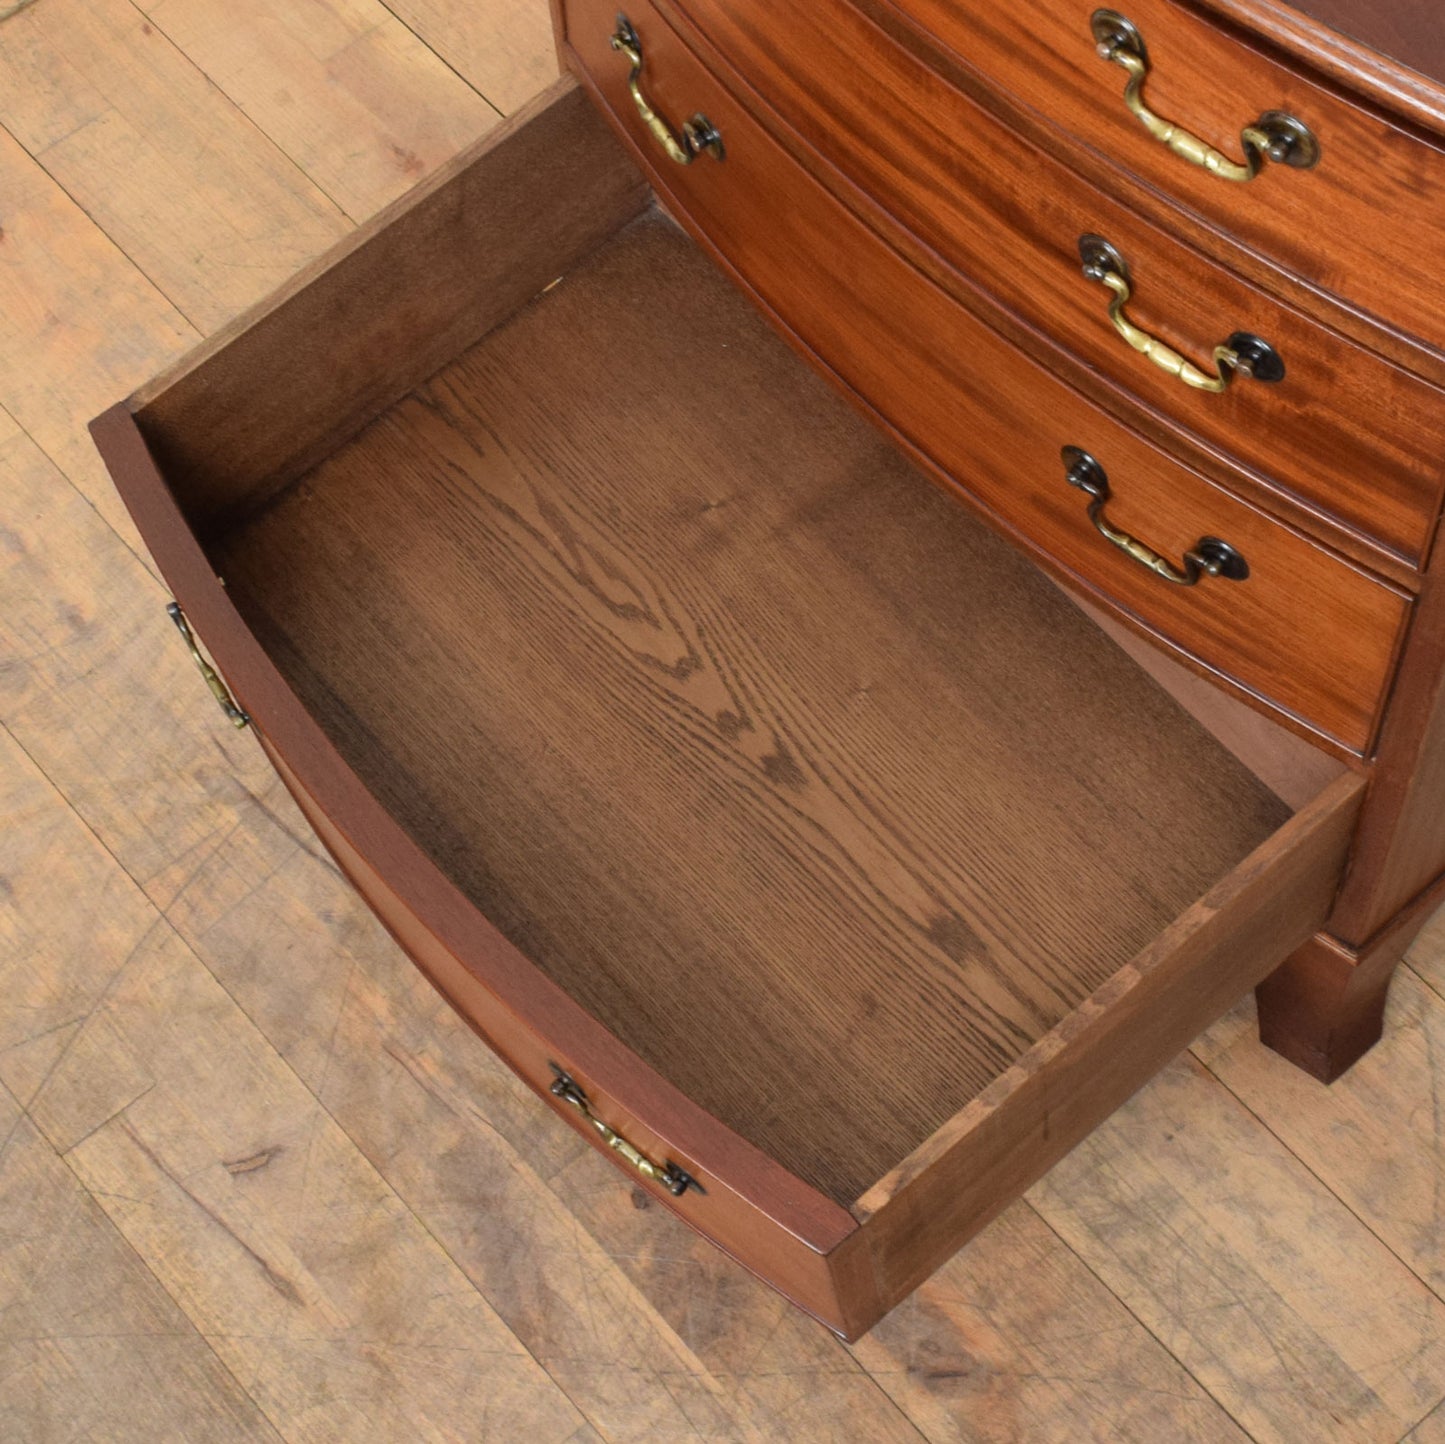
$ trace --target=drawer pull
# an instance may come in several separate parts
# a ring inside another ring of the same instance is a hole
[[[1256,178],[1267,160],[1304,170],[1314,166],[1319,160],[1321,146],[1306,124],[1281,111],[1267,111],[1240,133],[1246,161],[1239,163],[1150,110],[1142,95],[1150,65],[1142,35],[1131,21],[1112,9],[1095,9],[1089,22],[1100,57],[1125,68],[1128,78],[1124,94],[1126,106],[1150,134],[1178,156],[1220,178],[1242,183]]]
[[[1068,483],[1089,495],[1088,516],[1100,535],[1166,581],[1183,586],[1193,586],[1205,575],[1239,581],[1249,577],[1249,568],[1242,555],[1226,542],[1212,537],[1202,537],[1184,557],[1182,569],[1131,535],[1111,525],[1105,514],[1105,507],[1111,496],[1107,475],[1101,464],[1088,453],[1075,446],[1065,446],[1061,453]]]
[[[704,114],[698,113],[682,125],[680,137],[668,122],[653,109],[642,89],[643,51],[637,32],[625,14],[618,14],[616,28],[610,39],[611,47],[626,57],[631,67],[627,85],[639,115],[657,142],[675,163],[687,165],[704,152],[710,153],[719,161],[725,158],[722,136]]]
[[[204,680],[224,713],[238,729],[247,727],[250,722],[249,715],[236,704],[223,680],[203,655],[180,605],[173,601],[167,605],[167,612],[179,631]]]
[[[1166,372],[1195,389],[1212,393],[1225,392],[1236,372],[1263,382],[1278,382],[1286,372],[1280,355],[1267,341],[1250,333],[1236,332],[1212,351],[1217,373],[1206,373],[1172,348],[1133,323],[1123,310],[1133,296],[1129,266],[1120,252],[1104,238],[1091,234],[1079,238],[1078,247],[1084,276],[1102,283],[1111,293],[1108,316],[1117,332],[1130,346]]]
[[[610,1149],[617,1153],[642,1175],[661,1184],[672,1196],[680,1196],[690,1187],[703,1191],[694,1178],[683,1169],[671,1162],[660,1164],[648,1158],[626,1139],[593,1113],[585,1092],[570,1075],[552,1064],[556,1077],[550,1086],[550,1093],[574,1107],[598,1133]]]

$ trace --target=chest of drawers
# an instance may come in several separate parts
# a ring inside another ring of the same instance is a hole
[[[250,314],[93,424],[95,439],[178,601],[171,613],[231,724],[251,727],[328,849],[419,967],[542,1098],[688,1222],[840,1333],[862,1333],[1243,993],[1257,987],[1265,1042],[1328,1079],[1377,1037],[1391,967],[1439,897],[1445,866],[1445,629],[1432,549],[1442,501],[1439,272],[1445,88],[1347,37],[1346,0],[1316,0],[1317,17],[1242,0],[1140,4],[1126,16],[1050,0],[1008,6],[879,0],[772,7],[745,0],[558,0],[555,29],[568,78]]]

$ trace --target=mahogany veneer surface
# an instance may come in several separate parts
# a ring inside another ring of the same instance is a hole
[[[1108,413],[1000,338],[999,333],[932,283],[805,171],[647,5],[633,4],[632,16],[652,63],[654,100],[675,115],[699,106],[727,137],[727,161],[681,167],[665,160],[638,118],[623,66],[608,41],[616,16],[604,0],[566,0],[567,35],[587,83],[593,81],[663,197],[748,289],[916,458],[1078,587],[1116,607],[1133,624],[1166,640],[1201,668],[1345,753],[1366,755],[1375,736],[1411,605],[1407,595],[1287,526],[1186,464],[1135,427],[1141,417]],[[1098,535],[1087,515],[1088,500],[1066,481],[1060,448],[1082,445],[1106,468],[1112,490],[1107,512],[1113,524],[1169,556],[1179,557],[1205,536],[1222,537],[1245,557],[1251,573],[1243,583],[1175,587]]]
[[[1291,8],[1378,52],[1391,58],[1445,85],[1445,30],[1439,0],[1294,0]]]
[[[976,308],[975,285],[1085,363],[1253,470],[1243,487],[1252,500],[1281,486],[1419,564],[1427,554],[1441,506],[1440,420],[1445,394],[1180,243],[1170,229],[1148,223],[977,105],[906,48],[895,44],[848,0],[822,0],[781,10],[767,0],[671,0],[697,31],[678,30],[689,43],[716,46],[708,62],[734,90],[747,86],[754,106],[777,117],[771,128],[799,159],[865,217],[882,207],[882,229],[942,286]],[[1107,291],[1081,273],[1077,241],[1086,233],[1102,233],[1129,261],[1136,291],[1128,306],[1129,317],[1208,370],[1211,347],[1237,328],[1267,336],[1285,359],[1285,377],[1276,384],[1240,380],[1222,395],[1191,389],[1123,344],[1107,318]],[[838,86],[850,67],[867,71],[868,86]],[[1315,516],[1295,517],[1295,524],[1313,529]],[[1239,487],[1242,478],[1229,471],[1224,484]]]
[[[956,0],[858,0],[891,27],[903,18],[903,31],[945,69],[961,60],[986,90],[1023,103],[1067,152],[1077,143],[1111,164],[1110,184],[1145,182],[1138,199],[1152,209],[1151,191],[1265,259],[1283,280],[1300,279],[1397,333],[1445,351],[1445,294],[1440,287],[1438,197],[1445,189],[1445,151],[1439,143],[1351,98],[1294,61],[1248,44],[1239,31],[1171,0],[1129,0],[1116,6],[1137,27],[1151,58],[1145,96],[1157,114],[1238,160],[1240,128],[1270,108],[1307,120],[1321,147],[1320,163],[1308,171],[1272,164],[1246,186],[1223,181],[1172,153],[1149,135],[1124,104],[1125,72],[1099,57],[1088,23],[1094,4],[1062,0],[1015,0],[1009,5],[958,4]],[[1263,24],[1275,8],[1233,1],[1231,11],[1257,10]]]
[[[1289,812],[1017,554],[916,473],[802,366],[687,240],[657,215],[638,222],[219,543],[217,563],[238,606],[367,784],[490,918],[642,1057],[732,1127],[839,1202],[851,1203],[1284,821]]]

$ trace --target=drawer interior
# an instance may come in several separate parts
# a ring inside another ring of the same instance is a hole
[[[823,1194],[849,1206],[976,1097],[1289,819],[1292,810],[1018,554],[911,468],[796,358],[671,221],[652,210],[618,229],[559,280],[377,415],[323,461],[241,507],[218,506],[213,472],[194,493],[197,527],[232,602],[356,773],[466,895],[542,969],[664,1077]],[[192,504],[183,475],[171,481],[183,511]]]

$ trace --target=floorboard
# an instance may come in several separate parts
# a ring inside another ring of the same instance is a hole
[[[0,1092],[0,1307],[0,1430],[9,1440],[90,1439],[139,1444],[191,1435],[221,1444],[279,1441],[281,1437],[237,1380],[7,1090]]]
[[[0,738],[5,830],[0,870],[11,879],[5,996],[24,995],[24,1015],[47,1019],[45,1050],[5,1048],[7,1087],[24,1109],[3,1154],[22,1169],[37,1134],[54,1149],[138,1260],[194,1328],[172,1331],[203,1344],[245,1391],[192,1387],[196,1410],[226,1402],[240,1423],[260,1412],[284,1438],[439,1438],[467,1418],[498,1438],[569,1439],[582,1416],[401,1199],[12,738]],[[103,1327],[77,1310],[64,1321],[45,1320],[41,1339]],[[85,1381],[97,1393],[121,1386],[101,1370]],[[146,1387],[135,1401],[137,1410],[155,1408],[155,1389]],[[72,1228],[54,1235],[69,1248],[84,1246]],[[5,1316],[7,1325],[32,1302],[28,1293]],[[144,1337],[148,1321],[138,1305],[133,1327]],[[63,1310],[63,1294],[43,1301]]]
[[[195,344],[201,336],[119,247],[7,132],[0,128],[0,233],[0,403],[15,425],[28,433],[127,543],[139,551],[140,541],[85,431],[89,419]],[[18,19],[0,28],[0,55],[4,55],[10,28]]]
[[[144,15],[353,222],[364,220],[499,121],[502,113],[376,0],[339,4],[324,0],[253,0],[241,7],[224,0],[138,0]]]
[[[273,289],[351,227],[337,205],[129,0],[46,0],[8,19],[0,44],[0,122],[194,325],[207,333]]]
[[[224,8],[202,0],[37,0],[0,16],[0,721],[0,1353],[0,1435],[26,1440],[514,1439],[937,1440],[1445,1441],[1442,1083],[1445,1079],[1445,919],[1416,942],[1381,1047],[1330,1091],[1285,1068],[1251,1042],[1249,1009],[1233,1014],[866,1339],[848,1350],[665,1216],[533,1101],[420,982],[320,853],[251,742],[221,724],[161,612],[164,597],[84,435],[84,423],[473,133],[541,87],[555,67],[542,0],[319,0]],[[272,67],[290,96],[267,93]]]

